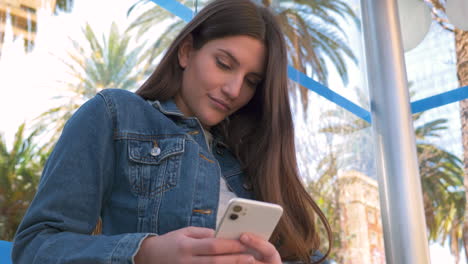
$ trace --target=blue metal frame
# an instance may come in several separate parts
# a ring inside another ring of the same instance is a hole
[[[13,243],[12,242],[4,241],[0,240],[0,263],[3,264],[12,264],[11,256],[11,252]]]

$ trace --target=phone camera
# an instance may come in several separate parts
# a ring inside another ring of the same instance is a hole
[[[242,209],[243,208],[239,205],[235,205],[233,208],[233,211],[236,212],[240,212]]]
[[[230,214],[230,217],[228,217],[232,220],[236,220],[238,217],[238,215],[236,214]]]

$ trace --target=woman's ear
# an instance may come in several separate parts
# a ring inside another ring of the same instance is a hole
[[[184,69],[187,67],[193,47],[193,39],[192,35],[187,35],[182,41],[179,46],[178,51],[178,59],[180,67]]]

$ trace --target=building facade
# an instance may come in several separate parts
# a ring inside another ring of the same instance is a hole
[[[340,220],[342,235],[341,240],[343,245],[339,252],[344,264],[385,264],[385,253],[383,233],[380,210],[378,187],[377,182],[369,177],[357,171],[348,171],[339,175],[339,192]]]
[[[22,37],[24,41],[24,45],[27,51],[29,51],[33,48],[37,30],[37,13],[39,9],[44,8],[47,10],[51,11],[55,8],[56,0],[0,0],[0,55],[1,53],[1,49],[4,41],[6,28],[8,24],[11,24],[14,37]]]

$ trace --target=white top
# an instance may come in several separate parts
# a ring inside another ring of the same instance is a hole
[[[224,178],[220,176],[220,187],[219,198],[217,215],[216,222],[216,226],[218,226],[227,208],[228,204],[229,201],[233,198],[237,197],[236,193],[230,191]],[[211,152],[211,147],[213,139],[213,138],[212,134],[208,131],[204,129],[205,134],[209,149]]]
[[[229,190],[226,183],[225,179],[221,176],[220,183],[220,189],[219,198],[218,209],[217,213],[216,226],[218,226],[227,208],[228,204],[229,201],[233,198],[237,197],[237,195]]]

